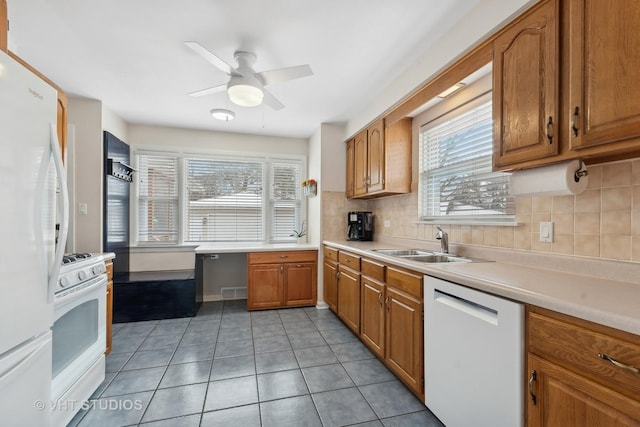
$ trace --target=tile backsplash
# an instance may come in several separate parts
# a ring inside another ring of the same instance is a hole
[[[589,166],[589,183],[586,191],[575,196],[520,197],[516,198],[516,220],[518,225],[514,227],[496,226],[442,225],[449,234],[450,243],[479,245],[528,251],[600,258],[627,261],[640,262],[640,159],[629,160]],[[417,193],[367,200],[347,200],[342,192],[323,192],[323,239],[334,240],[343,240],[346,235],[346,213],[350,210],[372,210],[375,215],[375,238],[387,237],[404,237],[435,242],[435,226],[430,224],[416,224],[418,205]],[[554,241],[550,243],[539,242],[539,225],[542,221],[554,223]],[[385,220],[391,224],[386,229],[383,225]]]

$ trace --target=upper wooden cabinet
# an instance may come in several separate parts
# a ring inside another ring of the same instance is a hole
[[[569,60],[568,104],[565,111],[569,116],[569,126],[565,127],[570,150],[578,150],[607,144],[606,150],[638,147],[639,142],[622,142],[640,136],[640,51],[639,47],[640,31],[640,8],[635,0],[604,1],[600,0],[571,0],[567,11]],[[613,142],[618,142],[614,147]]]
[[[8,18],[7,5],[6,0],[0,0],[0,50],[7,52],[8,50]]]
[[[378,120],[366,129],[357,134],[354,138],[347,142],[347,182],[346,197],[364,198],[377,197],[386,195],[406,193],[410,192],[411,176],[411,118],[404,118],[386,127],[383,119]],[[352,185],[353,191],[349,190]]]
[[[494,170],[508,170],[531,167],[577,158],[593,163],[636,157],[640,154],[640,56],[637,40],[640,36],[640,9],[634,0],[607,1],[593,0],[548,0],[540,3],[517,19],[493,40],[494,58],[493,71],[494,131]]]
[[[493,161],[494,169],[498,169],[524,161],[556,155],[559,150],[559,141],[557,136],[559,99],[559,74],[557,69],[559,48],[558,27],[558,1],[548,1],[497,37],[494,42],[493,77],[494,150]]]

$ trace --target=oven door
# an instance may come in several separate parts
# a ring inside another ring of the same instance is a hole
[[[53,332],[52,397],[54,401],[58,399],[75,383],[82,377],[85,373],[104,353],[106,346],[106,293],[107,275],[102,275],[84,284],[65,292],[56,295],[54,299],[54,319]]]

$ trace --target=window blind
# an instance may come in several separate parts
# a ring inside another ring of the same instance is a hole
[[[454,111],[434,126],[425,125],[421,128],[420,151],[420,196],[421,219],[428,220],[447,218],[460,220],[471,219],[496,222],[512,219],[515,209],[513,198],[508,195],[508,174],[500,172],[492,172],[492,105],[490,100],[461,113]]]
[[[188,158],[186,162],[186,183],[187,193],[185,241],[263,241],[263,195],[262,186],[264,171],[263,162],[254,162],[212,159],[202,159]]]
[[[275,242],[282,241],[289,241],[296,238],[292,236],[294,230],[300,231],[303,225],[300,219],[301,191],[301,165],[294,163],[279,163],[273,162],[270,169],[271,183],[271,240]]]
[[[178,158],[174,156],[152,155],[137,155],[138,181],[137,185],[138,193],[138,204],[137,208],[138,222],[138,242],[177,242],[178,238]]]

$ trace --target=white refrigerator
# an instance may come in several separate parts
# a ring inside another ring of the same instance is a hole
[[[50,426],[51,396],[51,344],[53,317],[53,286],[57,278],[67,232],[68,205],[64,170],[56,136],[57,110],[57,91],[0,50],[0,199],[3,205],[0,214],[0,426]],[[58,245],[55,241],[56,211],[61,212],[57,220],[61,222]],[[56,206],[56,186],[60,194],[60,208]]]

